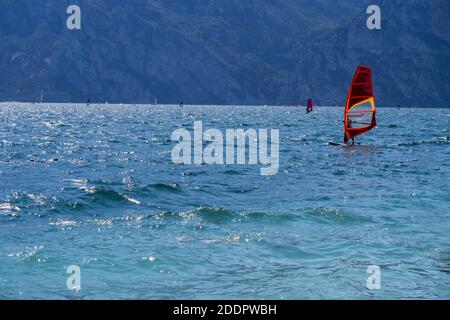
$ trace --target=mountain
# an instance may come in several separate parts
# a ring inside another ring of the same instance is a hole
[[[450,99],[450,3],[446,0],[378,0],[382,15],[382,29],[370,31],[366,26],[366,10],[371,1],[357,0],[149,0],[77,0],[2,0],[0,4],[0,101],[31,101],[40,99],[41,90],[45,95],[45,100],[58,102],[77,101],[139,103],[152,103],[156,97],[160,103],[219,104],[304,104],[309,96],[322,105],[343,105],[354,70],[359,63],[373,68],[377,101],[380,106],[429,106],[448,107]],[[66,8],[73,3],[79,5],[82,13],[81,31],[69,31],[66,27]]]

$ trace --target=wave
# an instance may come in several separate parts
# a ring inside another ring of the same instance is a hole
[[[0,214],[11,216],[17,216],[23,212],[33,212],[33,216],[40,217],[48,215],[66,215],[67,217],[56,222],[52,221],[55,225],[63,227],[75,226],[75,214],[84,214],[79,217],[96,215],[100,219],[110,219],[108,225],[120,221],[132,222],[136,221],[140,223],[147,220],[156,220],[160,223],[176,220],[195,220],[201,222],[213,224],[244,223],[281,223],[305,220],[311,220],[322,223],[351,223],[365,221],[370,221],[370,219],[337,208],[317,207],[308,207],[284,211],[256,210],[240,210],[236,211],[214,206],[201,206],[190,210],[178,211],[155,211],[143,214],[129,215],[114,217],[108,217],[109,213],[105,212],[104,208],[117,208],[120,203],[126,206],[132,206],[140,210],[147,208],[134,194],[139,194],[143,189],[135,190],[132,196],[106,187],[90,187],[85,185],[86,179],[72,180],[72,182],[81,186],[76,190],[84,190],[84,194],[76,198],[72,197],[68,199],[39,194],[23,193],[17,193],[8,197],[8,201],[0,204]],[[180,186],[175,183],[158,183],[146,186],[144,189],[155,190],[165,192],[181,192]]]
[[[238,170],[234,169],[226,169],[224,172],[224,174],[229,175],[242,175],[242,172]]]
[[[103,204],[107,204],[111,202],[126,202],[138,205],[142,203],[138,200],[133,198],[125,194],[119,192],[112,189],[105,188],[91,187],[82,187],[81,189],[85,190],[89,196],[90,196],[95,200],[93,201],[99,202]]]
[[[175,183],[157,183],[155,184],[151,184],[145,187],[144,188],[144,189],[149,190],[165,191],[174,192],[180,192],[181,190],[181,188],[179,184]]]
[[[20,208],[12,204],[8,203],[2,203],[4,204],[0,204],[0,210],[16,211],[20,211]]]
[[[201,230],[206,226],[231,226],[239,228],[239,225],[252,225],[257,226],[259,230],[265,226],[281,225],[284,224],[301,223],[306,220],[308,223],[331,224],[329,225],[364,223],[373,222],[370,218],[360,216],[334,208],[326,208],[322,207],[314,208],[306,208],[298,210],[282,212],[278,211],[235,211],[222,208],[212,207],[199,207],[191,210],[181,211],[167,211],[109,217],[105,216],[97,216],[85,219],[77,219],[74,217],[66,218],[50,221],[49,225],[59,230],[66,230],[91,225],[108,228],[116,227],[139,228],[148,228],[162,230],[170,228],[182,226]]]
[[[37,217],[43,217],[48,215],[61,214],[65,215],[68,214],[89,213],[98,210],[98,206],[105,207],[114,208],[120,203],[136,206],[141,205],[141,201],[133,196],[113,190],[109,188],[99,187],[81,186],[74,191],[69,189],[64,193],[64,197],[53,196],[49,196],[41,194],[25,193],[15,193],[7,197],[7,203],[0,203],[0,214],[4,213],[5,215],[18,216],[21,211]],[[80,196],[78,190],[85,191]],[[65,198],[69,196],[67,193],[72,193],[69,198]]]
[[[13,257],[22,261],[29,262],[37,262],[39,263],[44,262],[47,260],[45,258],[41,257],[44,246],[40,245],[38,245],[31,247],[27,247],[23,250],[20,250],[12,252],[7,254],[8,257]]]
[[[55,222],[50,222],[49,224],[53,226],[67,227],[71,227],[79,225],[79,222],[73,220],[69,220],[59,219]]]
[[[192,210],[177,212],[170,212],[170,211],[158,213],[156,216],[159,220],[178,218],[189,220],[198,219],[205,222],[215,224],[224,224],[234,222],[252,222],[263,223],[268,222],[272,223],[275,222],[279,223],[291,221],[301,218],[300,216],[293,212],[283,212],[261,211],[238,211],[228,210],[223,208],[202,206]]]
[[[348,223],[365,222],[369,222],[373,221],[368,217],[365,217],[348,212],[341,209],[336,208],[320,207],[314,207],[312,208],[307,208],[303,210],[306,216],[311,218],[319,222],[334,223]]]
[[[446,144],[450,143],[450,137],[446,136],[442,136],[440,137],[434,137],[430,139],[424,140],[412,141],[395,144],[391,145],[391,146],[395,147],[404,146],[408,147],[413,146],[417,146],[429,144],[438,144],[438,145],[442,144]]]
[[[47,196],[42,194],[38,194],[21,192],[17,192],[7,197],[9,202],[7,203],[0,204],[0,211],[12,216],[18,216],[20,212],[25,212],[29,215],[33,215],[37,217],[42,217],[48,214],[58,214],[78,212],[86,209],[86,206],[80,202],[58,198],[54,196]]]
[[[13,204],[9,203],[0,203],[0,214],[2,214],[2,213],[8,216],[17,216],[22,210],[17,206]]]
[[[152,224],[156,223],[160,226],[165,224],[170,225],[177,221],[185,223],[191,220],[193,224],[200,222],[210,224],[217,224],[219,225],[231,223],[280,223],[292,221],[301,217],[293,213],[262,212],[242,212],[213,207],[200,207],[190,210],[175,212],[177,211],[166,211],[132,215],[128,215],[112,217],[108,217],[89,219],[84,222],[77,221],[73,219],[60,219],[50,222],[50,225],[60,227],[71,227],[80,226],[84,224],[92,224],[104,226],[111,226],[117,224],[137,224],[148,223]]]

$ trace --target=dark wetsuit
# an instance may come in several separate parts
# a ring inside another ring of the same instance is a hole
[[[347,144],[349,140],[347,137],[347,135],[348,134],[344,133],[344,143]],[[348,128],[352,128],[352,122],[349,118],[348,121]],[[353,137],[351,138],[352,142],[352,145],[356,144],[355,143],[355,141]]]
[[[347,144],[349,140],[346,135],[346,132],[344,135],[344,143]],[[353,136],[351,139],[352,141],[352,145],[356,144],[355,143]]]

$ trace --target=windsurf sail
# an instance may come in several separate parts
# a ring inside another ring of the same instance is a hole
[[[313,102],[311,98],[309,98],[307,102],[307,112],[309,112],[313,111]]]
[[[376,115],[376,107],[374,99],[374,95],[372,77],[372,72],[371,68],[363,66],[359,66],[353,78],[348,95],[346,105],[344,117],[344,127],[346,139],[350,139],[364,134],[377,126]]]

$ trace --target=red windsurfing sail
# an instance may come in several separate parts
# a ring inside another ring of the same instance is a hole
[[[372,71],[370,67],[359,66],[355,74],[348,94],[344,117],[344,127],[346,139],[350,139],[364,134],[377,126],[376,117],[376,107],[374,99],[374,95],[372,77]]]
[[[307,102],[307,112],[309,112],[313,111],[313,102],[311,98],[309,98]]]

